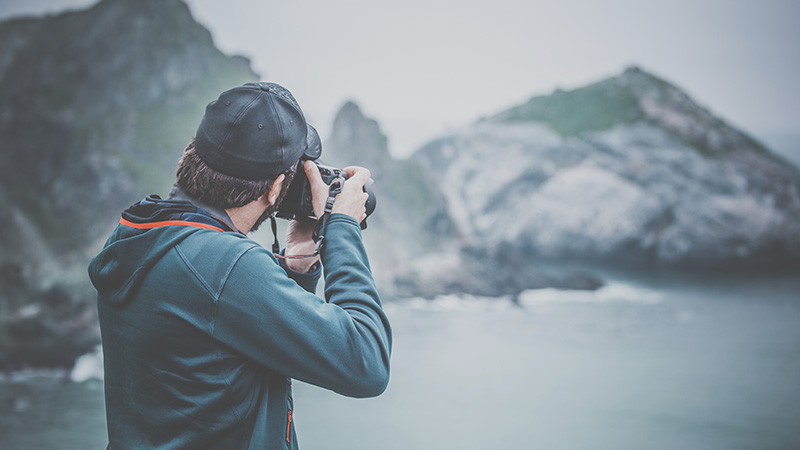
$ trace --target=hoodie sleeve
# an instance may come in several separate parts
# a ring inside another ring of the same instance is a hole
[[[317,263],[313,267],[311,272],[303,273],[297,272],[288,267],[285,259],[279,259],[279,263],[289,277],[299,284],[302,288],[311,293],[315,293],[318,282],[322,272],[321,264]],[[280,255],[284,255],[284,250],[282,250]]]
[[[304,289],[288,276],[272,255],[261,247],[254,247],[243,254],[232,269],[217,302],[217,315],[213,333],[216,339],[252,360],[281,374],[353,397],[369,397],[381,394],[388,383],[391,346],[391,329],[380,302],[362,241],[358,223],[350,217],[336,214],[329,221],[322,261],[325,268],[325,294],[327,302]]]

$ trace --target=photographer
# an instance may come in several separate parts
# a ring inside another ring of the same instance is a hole
[[[376,291],[359,225],[366,217],[364,185],[371,176],[366,168],[343,168],[348,177],[335,197],[311,160],[319,156],[318,139],[290,92],[275,83],[249,83],[225,92],[208,105],[195,137],[180,159],[176,184],[167,200],[153,194],[126,210],[102,251],[91,262],[88,272],[98,292],[98,306],[105,361],[105,395],[110,449],[297,449],[292,412],[291,378],[297,379],[356,398],[381,395],[388,382],[392,332]],[[245,236],[274,214],[295,177],[307,177],[313,199],[314,216],[321,217],[331,196],[321,248],[313,239],[314,221],[291,221],[288,228],[286,250],[276,255]],[[314,295],[323,265],[325,269],[325,300]]]

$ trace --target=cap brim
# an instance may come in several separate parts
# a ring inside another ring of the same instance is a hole
[[[306,148],[304,153],[301,159],[308,160],[314,160],[318,159],[321,155],[322,151],[322,146],[320,137],[318,133],[314,127],[307,124],[307,129]]]

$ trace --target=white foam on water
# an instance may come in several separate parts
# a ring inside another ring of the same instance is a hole
[[[103,355],[101,346],[97,346],[94,352],[85,354],[77,358],[74,366],[70,374],[71,381],[78,383],[84,382],[91,379],[104,380],[104,376]]]
[[[441,295],[430,300],[418,297],[387,302],[384,307],[389,313],[394,309],[406,309],[423,311],[444,312],[449,311],[476,312],[499,310],[506,310],[515,307],[515,306],[508,297],[485,297],[466,295]]]
[[[591,303],[599,304],[610,303],[631,303],[649,305],[660,303],[662,299],[661,294],[654,290],[617,282],[612,282],[594,291],[584,290],[564,290],[551,288],[528,290],[521,293],[519,297],[520,304],[524,306],[534,306],[546,304]]]
[[[67,374],[65,369],[61,368],[26,368],[24,369],[4,372],[0,372],[0,383],[23,383],[35,380],[49,380],[55,382],[60,382],[64,380]]]

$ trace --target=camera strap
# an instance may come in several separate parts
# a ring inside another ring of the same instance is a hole
[[[273,230],[274,241],[272,245],[272,250],[273,254],[278,255],[280,254],[280,245],[277,234],[277,222],[275,217],[275,213],[270,215],[271,224],[272,232]]]
[[[318,220],[312,235],[312,239],[317,243],[314,253],[316,255],[320,253],[324,244],[325,234],[328,221],[332,212],[332,208],[334,204],[336,196],[342,192],[342,187],[346,178],[340,175],[333,179],[329,187],[329,194],[326,203],[323,215]]]

